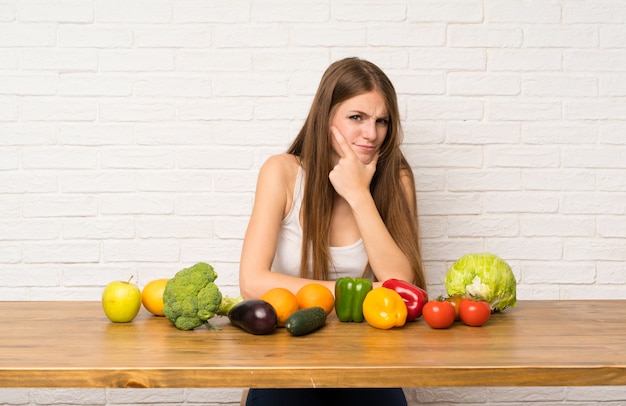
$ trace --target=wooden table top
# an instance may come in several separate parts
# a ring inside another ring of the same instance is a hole
[[[201,327],[193,331],[179,331],[166,318],[153,316],[143,310],[132,323],[115,324],[106,319],[99,302],[0,302],[0,387],[114,388],[129,387],[371,387],[466,386],[553,386],[626,385],[626,301],[520,301],[517,306],[496,314],[483,327],[469,327],[457,322],[447,330],[432,330],[421,319],[393,330],[378,330],[365,323],[342,323],[332,316],[323,328],[308,336],[292,337],[283,328],[268,336],[254,336],[232,326],[225,317],[212,319],[223,329],[218,331]]]

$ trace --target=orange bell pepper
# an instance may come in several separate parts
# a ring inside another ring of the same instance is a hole
[[[363,302],[363,313],[366,320],[371,326],[381,329],[390,329],[394,327],[401,327],[406,323],[407,315],[407,308],[402,298],[399,293],[392,289],[384,287],[379,287],[370,291],[365,298]]]

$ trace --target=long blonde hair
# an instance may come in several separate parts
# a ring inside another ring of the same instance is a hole
[[[423,265],[418,239],[417,206],[409,207],[401,181],[401,176],[408,176],[414,186],[414,175],[400,148],[402,134],[396,92],[390,80],[382,70],[371,62],[356,58],[346,58],[331,64],[322,77],[306,120],[287,152],[299,157],[306,174],[302,207],[303,229],[301,276],[322,280],[329,279],[330,252],[329,233],[335,191],[328,177],[333,165],[330,123],[335,107],[344,101],[361,94],[375,90],[381,93],[385,100],[389,118],[387,134],[380,150],[376,171],[370,184],[370,190],[382,219],[395,241],[410,261],[414,276],[414,284],[426,289]],[[413,185],[412,192],[416,193]]]

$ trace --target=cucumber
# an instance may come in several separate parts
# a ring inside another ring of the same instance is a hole
[[[285,323],[286,330],[293,336],[302,336],[311,333],[325,325],[327,316],[323,308],[321,307],[312,307],[310,308],[300,309],[289,316]]]

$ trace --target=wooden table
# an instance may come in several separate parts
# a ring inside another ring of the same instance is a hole
[[[283,328],[268,336],[251,335],[230,325],[227,318],[213,319],[224,328],[218,331],[199,328],[193,331],[179,331],[165,318],[153,316],[143,310],[133,323],[115,324],[106,319],[99,302],[0,302],[0,387],[113,388],[132,387],[338,387],[499,386],[553,386],[626,385],[626,301],[520,301],[516,307],[494,315],[483,327],[468,327],[458,322],[447,330],[432,330],[421,320],[393,330],[378,330],[366,324],[342,323],[332,316],[323,328],[308,336],[292,337]]]

